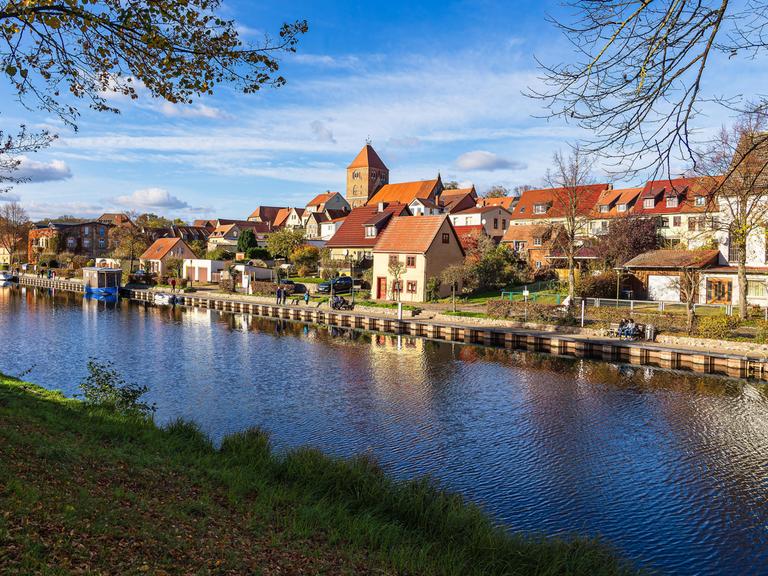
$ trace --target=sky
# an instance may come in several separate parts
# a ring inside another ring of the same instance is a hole
[[[281,73],[289,80],[286,86],[245,95],[221,85],[215,94],[190,105],[173,105],[146,97],[133,101],[114,97],[121,114],[96,113],[83,106],[77,134],[45,112],[27,110],[17,103],[8,86],[0,86],[0,127],[7,129],[22,124],[51,127],[60,137],[50,148],[25,158],[19,174],[31,180],[0,196],[0,201],[19,200],[33,218],[73,215],[92,218],[106,211],[139,210],[190,220],[210,217],[245,218],[259,205],[302,205],[324,190],[344,191],[347,166],[368,138],[390,170],[390,182],[441,178],[474,184],[481,194],[491,186],[542,185],[554,152],[580,136],[578,128],[546,119],[543,104],[522,94],[539,83],[536,56],[550,64],[569,60],[572,49],[545,16],[564,17],[563,8],[551,1],[473,1],[261,2],[226,0],[223,14],[238,21],[243,37],[257,40],[266,32],[275,33],[282,22],[307,18],[310,31],[301,38],[297,53],[281,58]],[[724,67],[708,79],[709,86],[748,92],[768,81],[768,72],[754,62]],[[728,118],[724,111],[699,117],[699,129],[712,131]]]

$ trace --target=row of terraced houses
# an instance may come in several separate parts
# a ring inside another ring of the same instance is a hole
[[[251,229],[262,246],[270,233],[283,228],[303,229],[307,243],[329,249],[333,259],[349,264],[354,271],[373,268],[372,298],[418,302],[427,299],[427,283],[449,265],[463,262],[468,238],[481,233],[500,243],[504,243],[527,260],[532,268],[564,268],[564,257],[557,247],[566,219],[562,189],[528,189],[518,196],[481,199],[474,188],[446,189],[439,174],[430,180],[390,183],[390,171],[370,144],[366,144],[346,169],[346,191],[320,193],[303,207],[259,206],[246,219],[212,219],[195,221],[192,226],[178,226],[152,231],[156,241],[141,258],[149,269],[161,273],[165,255],[193,257],[186,243],[204,238],[210,250],[235,247],[242,231]],[[582,245],[576,258],[582,268],[597,258],[590,240],[608,232],[612,219],[633,216],[655,219],[668,248],[637,256],[624,266],[642,282],[641,293],[633,296],[675,301],[680,299],[676,279],[682,268],[700,270],[701,284],[697,300],[703,303],[737,303],[739,289],[730,239],[721,222],[725,215],[714,207],[703,179],[683,178],[648,181],[644,186],[618,189],[605,182],[578,188],[578,216],[587,224],[581,229]],[[53,224],[31,231],[29,241],[30,262],[56,238],[59,248],[96,257],[109,253],[108,229],[130,224],[122,215],[106,214],[94,221],[75,225]],[[764,232],[749,239],[747,289],[750,302],[768,306],[768,243]],[[194,280],[211,279],[211,270],[217,266],[198,262],[188,268]],[[401,262],[402,270],[393,277],[393,263]],[[442,285],[441,292],[445,296],[451,289]]]

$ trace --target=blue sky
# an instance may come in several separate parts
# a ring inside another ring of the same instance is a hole
[[[390,170],[390,181],[428,179],[440,172],[444,179],[475,183],[480,193],[492,185],[541,184],[553,152],[580,134],[572,127],[534,117],[545,113],[540,104],[520,94],[538,81],[534,55],[550,63],[568,59],[571,48],[545,20],[545,13],[558,15],[560,8],[556,2],[398,2],[254,2],[227,0],[225,14],[241,23],[244,35],[258,39],[263,31],[276,31],[282,21],[306,17],[311,29],[301,40],[297,54],[283,59],[282,70],[289,85],[248,96],[221,86],[216,95],[189,106],[176,106],[146,98],[134,102],[116,99],[121,115],[90,112],[85,108],[76,134],[48,115],[20,108],[5,85],[0,90],[3,128],[21,123],[52,126],[61,136],[52,147],[27,159],[22,171],[36,181],[17,186],[5,199],[19,199],[34,218],[67,214],[92,217],[100,212],[135,208],[190,220],[200,216],[245,217],[258,205],[303,205],[314,195],[327,189],[344,191],[345,168],[369,137]],[[749,90],[764,83],[766,72],[753,63],[732,65],[710,79],[710,83]],[[698,120],[703,130],[711,130],[726,118],[721,112]]]

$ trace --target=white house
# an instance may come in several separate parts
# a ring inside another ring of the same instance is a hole
[[[221,260],[197,259],[184,259],[182,276],[190,281],[201,282],[215,282],[219,273],[224,269],[225,262]]]
[[[457,212],[449,215],[453,227],[482,226],[488,236],[501,240],[510,222],[511,215],[509,211],[500,206],[492,206],[480,206]]]

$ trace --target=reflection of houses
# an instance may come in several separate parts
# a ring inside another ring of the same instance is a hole
[[[179,238],[162,238],[155,241],[140,257],[141,266],[145,271],[155,273],[161,276],[166,273],[168,263],[173,259],[194,259],[195,255],[183,240]]]
[[[537,269],[549,266],[549,259],[554,246],[555,240],[559,227],[546,223],[511,226],[506,231],[502,241],[518,254],[527,260],[530,266]]]
[[[345,260],[348,256],[357,262],[371,259],[374,247],[381,234],[386,228],[393,216],[400,216],[409,215],[408,207],[404,204],[387,204],[383,203],[378,205],[368,205],[354,208],[344,220],[338,230],[326,244],[331,252],[331,258],[335,260]]]
[[[28,256],[29,262],[37,262],[38,256],[44,253],[55,254],[66,252],[90,258],[94,258],[106,255],[109,250],[108,234],[111,224],[95,221],[88,221],[77,223],[62,223],[54,222],[30,230],[28,237]]]
[[[396,299],[406,302],[423,302],[427,300],[427,284],[431,278],[439,279],[443,270],[450,265],[463,263],[465,254],[447,215],[414,217],[410,216],[395,217],[381,235],[373,250],[373,278],[372,295],[377,299]],[[447,296],[451,291],[451,287],[443,282],[438,289],[439,296]]]

